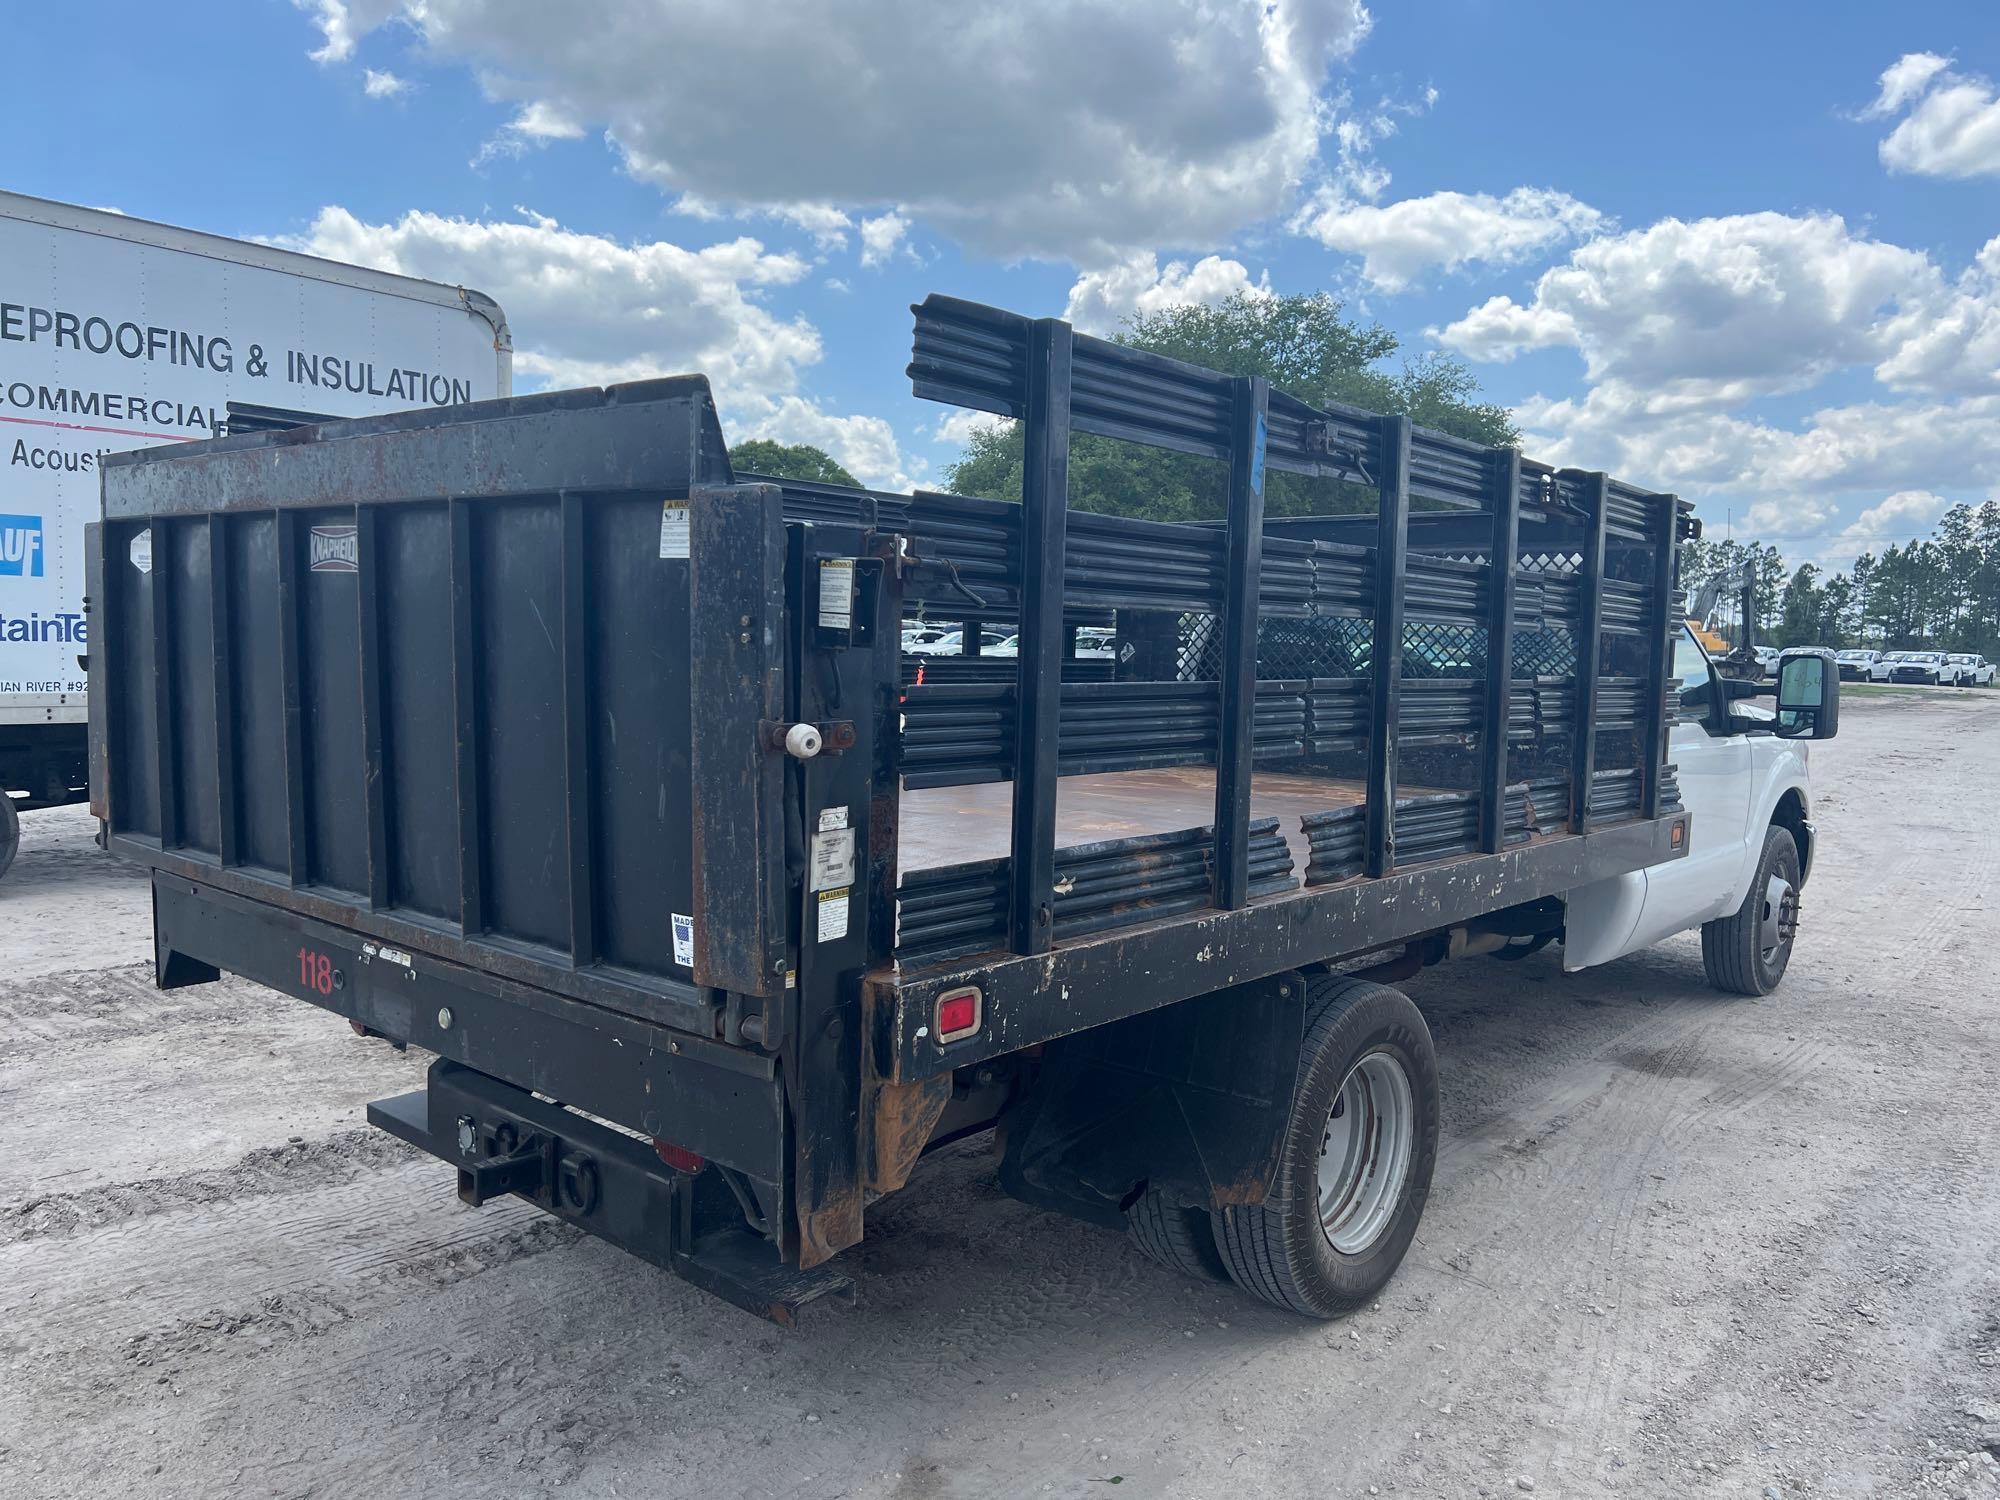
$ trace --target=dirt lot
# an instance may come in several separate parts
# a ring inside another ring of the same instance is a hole
[[[2000,693],[1853,701],[1840,739],[1815,751],[1823,848],[1790,978],[1769,1001],[1727,1000],[1705,989],[1693,940],[1566,979],[1555,956],[1446,966],[1413,983],[1444,1057],[1446,1142],[1424,1231],[1379,1308],[1338,1325],[1306,1325],[1151,1266],[1117,1239],[1001,1197],[984,1151],[962,1146],[924,1165],[911,1190],[872,1209],[854,1305],[813,1308],[801,1330],[783,1334],[523,1207],[462,1209],[443,1168],[364,1126],[364,1101],[418,1084],[422,1062],[354,1037],[339,1019],[236,981],[160,995],[151,990],[146,887],[97,853],[77,812],[29,815],[23,854],[0,900],[0,1495],[423,1495],[833,1496],[1140,1495],[2000,1495],[2000,983],[1995,869],[2000,791]]]

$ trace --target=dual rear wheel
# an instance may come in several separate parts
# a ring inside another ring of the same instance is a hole
[[[1427,1200],[1439,1142],[1439,1094],[1436,1058],[1427,1027],[1415,1005],[1397,989],[1341,976],[1322,976],[1309,984],[1301,1058],[1276,1178],[1263,1205],[1217,1211],[1182,1206],[1149,1191],[1132,1206],[1127,1221],[1132,1239],[1151,1257],[1186,1274],[1228,1279],[1266,1302],[1309,1317],[1333,1319],[1374,1299],[1406,1255]]]

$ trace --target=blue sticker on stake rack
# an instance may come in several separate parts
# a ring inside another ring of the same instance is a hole
[[[1256,417],[1250,472],[1250,487],[1253,492],[1261,495],[1263,491],[1267,438],[1267,421],[1265,413],[1259,411]]]

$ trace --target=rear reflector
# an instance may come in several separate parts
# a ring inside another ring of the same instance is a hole
[[[657,1139],[653,1141],[654,1150],[662,1162],[675,1170],[690,1175],[697,1175],[705,1169],[705,1160],[701,1155],[676,1145]]]
[[[977,987],[965,986],[946,991],[939,997],[936,1012],[936,1031],[938,1041],[942,1044],[962,1039],[977,1032],[981,1025],[981,992]]]

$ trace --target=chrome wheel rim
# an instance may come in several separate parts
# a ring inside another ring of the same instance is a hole
[[[1762,909],[1759,940],[1760,954],[1765,962],[1771,962],[1795,934],[1798,920],[1798,897],[1796,889],[1781,875],[1773,873],[1768,879]]]
[[[1381,1237],[1395,1216],[1408,1175],[1415,1142],[1414,1092],[1402,1063],[1387,1051],[1375,1051],[1359,1059],[1343,1080],[1329,1114],[1318,1167],[1317,1188],[1322,1229],[1334,1250],[1351,1255],[1363,1253]]]

